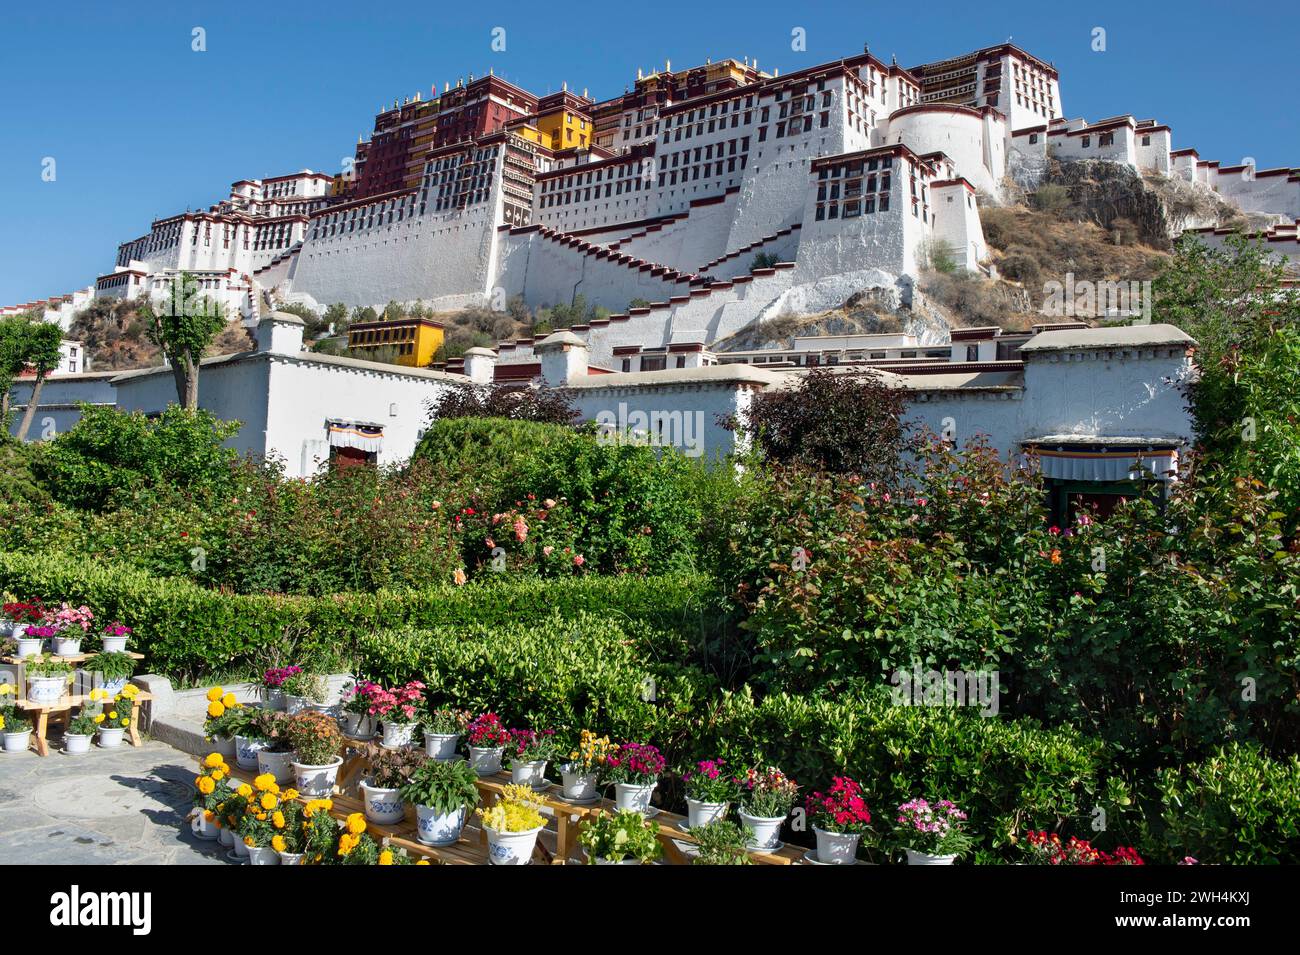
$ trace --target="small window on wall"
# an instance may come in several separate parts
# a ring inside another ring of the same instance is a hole
[[[966,362],[977,362],[979,357],[979,349],[977,344],[968,344],[966,347]]]
[[[1151,146],[1151,137],[1148,135],[1144,135],[1142,138],[1142,146]]]

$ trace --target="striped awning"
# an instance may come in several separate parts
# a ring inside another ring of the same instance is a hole
[[[380,452],[382,446],[383,426],[374,424],[332,419],[327,422],[328,439],[330,447],[349,448],[376,453]]]
[[[1151,479],[1178,481],[1179,452],[1177,447],[1136,444],[1130,438],[1110,445],[1101,442],[1048,444],[1027,441],[1024,446],[1035,455],[1041,475],[1045,478],[1072,481],[1103,482],[1121,482]]]

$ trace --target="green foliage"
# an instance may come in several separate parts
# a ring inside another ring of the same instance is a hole
[[[1073,207],[1069,191],[1066,187],[1059,184],[1045,183],[1038,188],[1031,196],[1031,204],[1036,210],[1059,216],[1064,215]]]
[[[520,472],[549,446],[574,439],[572,429],[557,425],[496,417],[459,417],[434,420],[422,438],[413,455],[413,461],[426,463],[477,496],[486,497],[510,475]]]
[[[185,579],[156,577],[116,562],[70,557],[48,551],[27,554],[0,550],[0,592],[47,597],[90,606],[98,619],[118,620],[133,629],[134,648],[146,656],[150,670],[193,684],[217,670],[252,672],[288,659],[320,673],[342,668],[361,672],[354,659],[361,637],[405,628],[500,626],[559,615],[566,619],[585,613],[605,613],[664,632],[682,634],[666,644],[663,652],[686,656],[687,636],[697,635],[701,626],[700,594],[707,582],[694,577],[633,578],[575,578],[553,581],[496,581],[459,587],[447,585],[357,593],[334,593],[320,598],[222,593]]]
[[[198,383],[201,359],[206,349],[226,324],[225,308],[223,304],[200,294],[198,281],[186,271],[172,281],[167,299],[156,307],[152,300],[146,299],[140,307],[140,315],[147,324],[150,338],[162,351],[175,374],[179,404],[190,410],[198,409]]]
[[[185,491],[218,490],[229,485],[236,453],[222,443],[239,431],[239,423],[221,421],[205,410],[190,412],[172,404],[154,420],[139,412],[123,413],[114,408],[81,405],[81,417],[73,427],[50,443],[36,460],[35,471],[57,501],[76,508],[98,510],[118,505],[150,491],[177,489]]]
[[[593,320],[607,317],[610,313],[606,308],[589,303],[583,294],[575,295],[571,304],[559,304],[540,309],[537,313],[537,322],[546,324],[550,329],[562,329],[577,325],[589,324]]]
[[[0,434],[0,509],[5,505],[21,502],[41,504],[49,500],[49,494],[33,472],[33,461],[41,451],[41,447],[10,440],[6,432]]]
[[[1166,861],[1176,861],[1190,855],[1202,863],[1226,865],[1243,864],[1300,864],[1300,758],[1271,759],[1254,746],[1235,744],[1227,745],[1201,763],[1172,768],[1159,773],[1159,783]]]
[[[749,266],[749,271],[752,272],[758,269],[766,269],[774,267],[779,261],[778,257],[775,253],[763,252],[755,255]]]
[[[411,779],[400,788],[403,798],[413,806],[424,806],[442,815],[448,815],[463,808],[470,809],[478,804],[480,797],[476,783],[478,777],[467,760],[428,760],[411,774]]]
[[[136,662],[129,652],[102,652],[89,657],[82,663],[82,669],[88,672],[99,672],[106,681],[118,679],[131,676],[135,670]]]

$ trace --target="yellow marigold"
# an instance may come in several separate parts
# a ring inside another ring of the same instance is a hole
[[[122,691],[121,696],[128,700],[133,700],[140,692],[139,687],[133,684],[127,684]]]
[[[296,789],[290,788],[283,791],[283,799],[291,801],[297,799],[299,795],[298,791]]]
[[[264,793],[261,797],[260,804],[263,809],[268,811],[276,808],[278,802],[275,796],[270,793]]]
[[[130,722],[129,718],[124,717],[119,721],[123,727],[128,726]]]
[[[8,695],[16,693],[16,687],[12,684],[5,683],[0,685],[0,695]]]
[[[345,832],[340,838],[338,852],[338,856],[345,856],[351,852],[359,842],[359,836],[353,835]]]
[[[273,774],[269,773],[265,773],[255,777],[253,784],[256,789],[261,792],[269,791],[275,784],[275,778]]]
[[[221,781],[227,775],[227,771],[224,769],[217,769],[212,772],[211,778],[216,781]]]
[[[242,783],[237,790],[238,794],[246,799],[251,798],[253,792],[252,787],[246,783]]]
[[[206,697],[209,702],[214,702],[222,699],[223,693],[223,688],[220,686],[215,686],[207,690]]]
[[[105,718],[104,713],[99,713],[94,716],[93,719],[96,724],[100,724],[104,722]]]
[[[363,813],[351,813],[347,818],[346,825],[348,832],[358,836],[366,830],[366,821]]]
[[[283,836],[277,834],[271,839],[272,848],[279,852],[285,852],[287,844]]]
[[[112,720],[118,720],[118,715],[116,711],[117,710],[113,710],[108,713],[108,718]]]
[[[4,718],[1,714],[0,717],[0,730],[2,730],[5,725]]]
[[[93,702],[97,702],[103,699],[106,695],[102,689],[98,688],[93,688],[90,694],[90,700]]]
[[[277,828],[285,828],[285,818],[282,811],[277,810],[273,813],[272,818],[273,825]]]
[[[209,704],[207,708],[207,713],[210,718],[219,718],[225,713],[225,707],[221,702],[216,701]]]
[[[390,866],[394,864],[393,853],[389,850],[385,849],[379,854],[378,861],[378,865]]]
[[[209,768],[216,768],[222,765],[223,761],[223,758],[220,753],[212,752],[204,760],[204,765]]]
[[[259,822],[263,822],[267,820],[267,814],[264,812],[258,812],[255,817]]]
[[[255,847],[254,839],[250,836],[245,836],[243,839],[244,844],[249,847]]]
[[[215,789],[215,782],[211,777],[205,776],[199,778],[197,784],[199,791],[205,795],[211,795]]]
[[[423,858],[416,861],[415,865],[419,866],[420,865],[426,865],[426,866],[431,864],[428,859]]]
[[[228,709],[235,708],[238,704],[237,699],[233,693],[226,693],[221,699],[223,706]]]

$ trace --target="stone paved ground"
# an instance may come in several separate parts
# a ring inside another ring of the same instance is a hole
[[[227,864],[222,849],[194,838],[184,820],[190,806],[195,768],[194,757],[160,742],[149,740],[140,748],[125,745],[107,751],[94,746],[88,755],[66,756],[52,739],[50,755],[0,753],[0,864]]]

